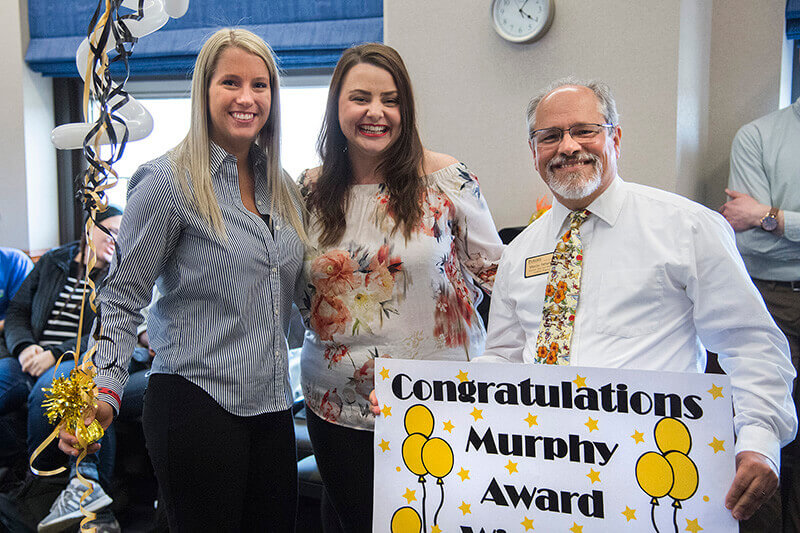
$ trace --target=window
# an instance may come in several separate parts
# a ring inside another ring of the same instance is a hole
[[[107,192],[110,202],[121,206],[125,205],[128,180],[140,165],[161,155],[181,141],[189,130],[190,104],[188,82],[130,82],[126,88],[154,117],[154,130],[146,139],[126,143],[123,157],[113,166],[121,181]],[[286,170],[295,180],[303,170],[319,165],[319,160],[316,151],[316,142],[323,119],[328,90],[329,76],[284,76],[280,95],[281,103],[282,163]],[[102,157],[108,157],[108,149],[101,151]]]
[[[792,76],[791,101],[793,102],[800,98],[800,39],[794,40],[792,68]]]

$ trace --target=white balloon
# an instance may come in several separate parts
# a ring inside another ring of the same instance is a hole
[[[140,140],[146,137],[153,131],[153,118],[144,106],[130,96],[128,102],[116,111],[116,115],[123,119],[128,129],[128,141]],[[51,140],[56,148],[65,150],[82,148],[85,137],[95,125],[95,123],[81,122],[61,125],[51,131]],[[124,132],[123,125],[116,121],[112,122],[118,143]],[[109,144],[109,139],[107,133],[103,133],[100,138],[99,144]],[[121,96],[114,96],[109,101],[109,108],[120,101]]]
[[[189,4],[189,0],[165,0],[165,9],[168,15],[173,18],[179,18],[183,16],[186,12]]]
[[[139,20],[128,19],[125,23],[133,37],[141,38],[163,27],[170,17],[177,18],[184,15],[188,8],[189,0],[145,0],[142,6],[143,17]],[[130,95],[128,102],[114,113],[127,124],[129,136],[127,141],[135,141],[145,138],[151,133],[153,126],[153,119],[150,113]],[[77,149],[82,148],[85,137],[94,128],[94,123],[83,122],[66,124],[56,127],[51,133],[51,140],[58,149]],[[88,37],[83,39],[76,52],[76,64],[81,78],[85,80],[89,65],[88,61],[90,49]],[[138,11],[139,0],[124,0],[121,6]],[[104,50],[113,50],[117,44],[111,31]],[[122,137],[124,130],[123,124],[113,123],[118,141]],[[120,101],[121,97],[115,96],[108,103],[109,109]],[[104,133],[99,140],[100,144],[109,144],[108,135]]]

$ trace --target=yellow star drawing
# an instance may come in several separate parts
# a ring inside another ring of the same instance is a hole
[[[702,530],[704,529],[699,525],[698,520],[697,518],[692,520],[686,519],[685,519],[687,523],[686,531],[689,531],[693,533],[697,533]]]
[[[381,409],[381,413],[386,417],[388,417],[392,415],[391,411],[391,407],[390,407],[385,404],[384,405],[383,409]]]
[[[591,480],[592,484],[596,482],[600,482],[599,472],[594,470],[590,468],[590,472],[585,476],[587,477]]]
[[[406,499],[409,504],[413,501],[416,501],[415,492],[415,490],[410,490],[412,489],[407,488],[404,495],[402,497]]]
[[[528,518],[529,517],[524,517],[524,520],[520,523],[523,527],[524,526],[526,532],[529,529],[533,530],[534,529],[533,524],[533,520]]]
[[[469,470],[467,470],[462,467],[458,473],[456,474],[461,478],[462,482],[468,479],[470,479],[469,476]]]
[[[713,441],[712,442],[708,444],[713,449],[715,454],[720,451],[725,451],[724,444],[725,440],[720,440],[715,437],[713,437]]]
[[[538,425],[537,416],[538,415],[533,415],[529,412],[528,415],[524,420],[529,424],[529,427],[532,427],[534,425]]]
[[[443,428],[444,430],[450,432],[448,433],[452,433],[452,428],[453,430],[454,426],[450,420],[447,421],[443,423]]]
[[[517,466],[519,464],[512,461],[510,459],[505,467],[509,472],[509,474],[516,472],[518,473]]]
[[[573,526],[569,530],[573,533],[582,533],[582,527],[584,527],[579,525],[575,522],[573,522]]]
[[[383,368],[379,373],[384,380],[388,378],[389,376],[389,371],[387,368]]]
[[[462,370],[461,369],[456,376],[460,381],[460,382],[464,382],[468,381],[468,373]]]
[[[378,446],[381,448],[384,453],[390,449],[389,443],[390,442],[383,439],[381,439],[381,441]]]
[[[439,527],[438,525],[434,524],[435,525],[431,526],[431,533],[441,533],[442,531]]]
[[[639,430],[635,430],[634,434],[630,436],[634,439],[635,443],[643,443],[644,441],[643,437],[643,433],[638,431]]]
[[[586,377],[583,377],[578,374],[577,376],[576,374],[576,379],[572,381],[576,386],[577,387],[586,387]]]
[[[712,384],[712,386],[707,392],[711,394],[713,399],[721,398],[724,397],[722,393],[723,388],[719,387],[714,384]]]
[[[636,510],[629,508],[626,504],[626,508],[625,511],[620,512],[626,517],[626,522],[632,520],[636,520],[636,518],[635,514]]]
[[[475,422],[479,419],[483,419],[482,412],[483,411],[476,408],[473,408],[473,411],[470,413],[472,417],[473,415]]]
[[[470,509],[471,505],[466,503],[463,500],[461,505],[462,506],[456,507],[462,511],[462,516],[467,514],[471,514],[471,510]]]
[[[584,425],[588,428],[590,432],[594,430],[599,430],[597,423],[598,423],[598,420],[593,419],[589,417],[587,422]]]

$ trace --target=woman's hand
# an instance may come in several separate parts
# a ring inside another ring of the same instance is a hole
[[[88,427],[96,418],[105,431],[113,421],[114,412],[112,406],[103,400],[97,400],[97,407],[91,407],[87,409],[85,415],[84,422]],[[61,451],[70,456],[78,456],[82,450],[77,448],[78,444],[78,440],[73,434],[68,432],[65,428],[59,432],[59,441],[58,446]],[[87,449],[87,453],[94,453],[100,449],[101,445],[97,442],[91,444]]]
[[[43,351],[41,347],[37,345],[32,345],[39,349],[39,350],[24,357],[25,353],[31,346],[25,349],[20,355],[20,362],[23,371],[35,377],[39,377],[56,363],[56,358],[50,350]]]
[[[370,393],[369,397],[370,403],[370,408],[373,415],[378,416],[380,415],[381,411],[377,397],[374,388]]]

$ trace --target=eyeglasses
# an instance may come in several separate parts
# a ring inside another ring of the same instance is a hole
[[[581,144],[591,143],[604,128],[613,128],[616,126],[612,124],[580,123],[565,129],[555,127],[535,130],[531,133],[530,137],[537,146],[552,147],[560,143],[563,138],[565,132],[568,132],[571,138],[575,141]]]

